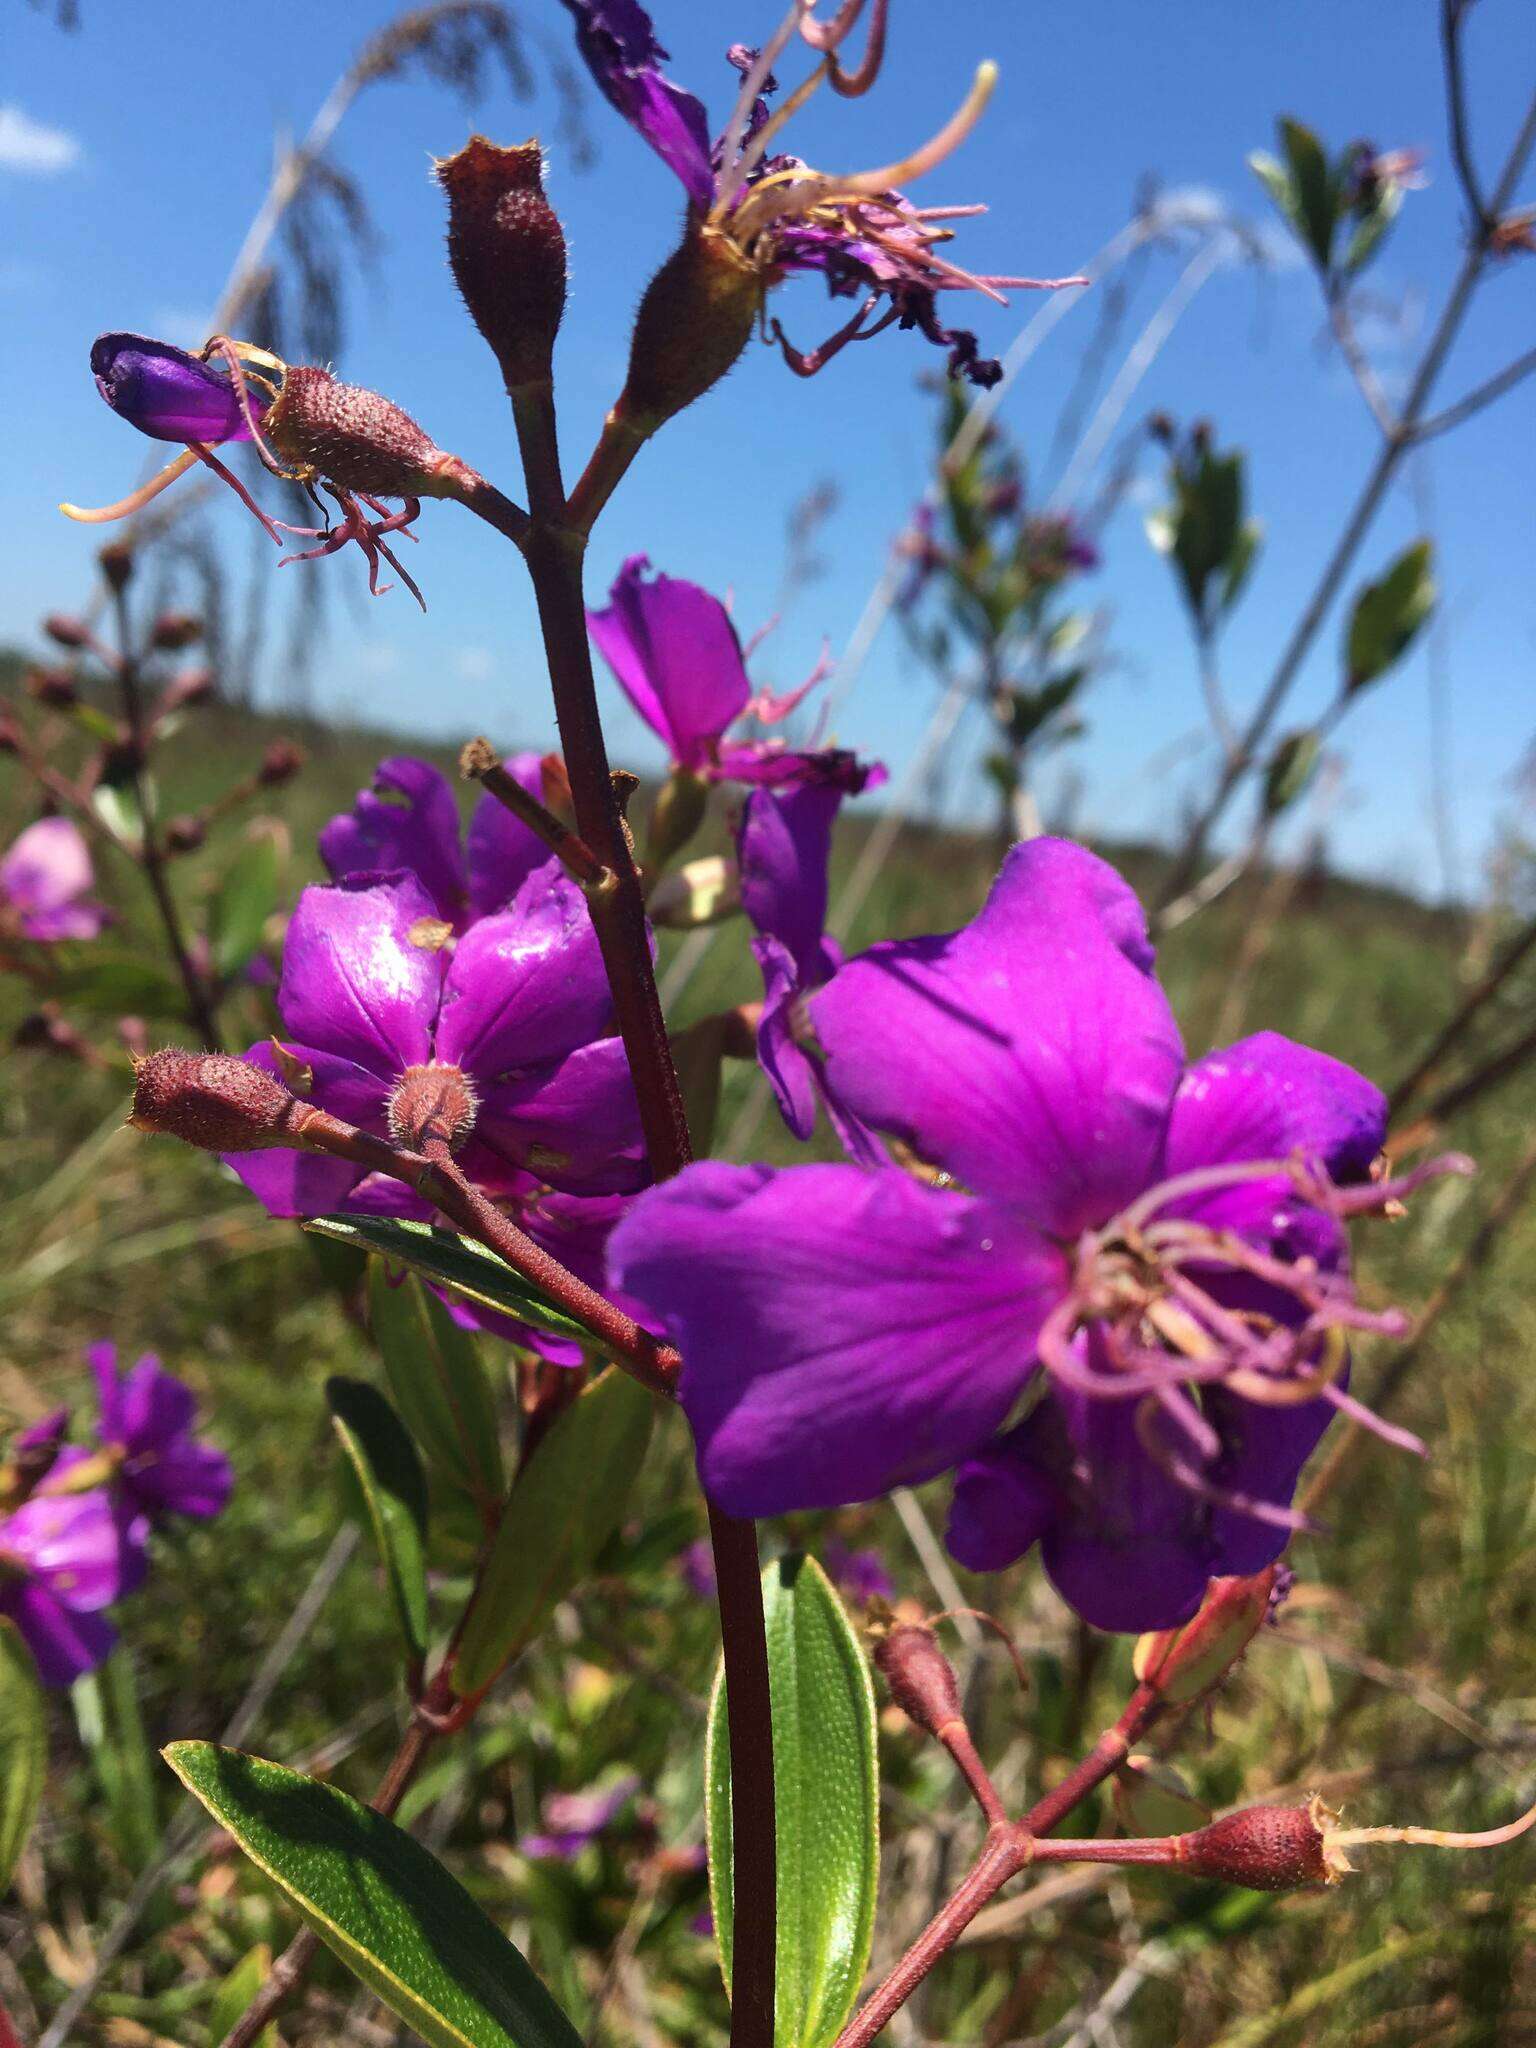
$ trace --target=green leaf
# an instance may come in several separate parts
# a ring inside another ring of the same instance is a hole
[[[208,2040],[214,2043],[222,2042],[261,1989],[271,1969],[272,1956],[269,1944],[259,1942],[238,1961],[219,1986],[206,2016]],[[258,2035],[255,2048],[278,2048],[275,2023]]]
[[[1242,523],[1227,557],[1219,607],[1224,614],[1232,610],[1245,587],[1257,558],[1263,534],[1262,522],[1256,519],[1247,519]]]
[[[1321,270],[1329,267],[1339,208],[1339,190],[1318,137],[1310,128],[1285,116],[1278,123],[1288,161],[1298,229]]]
[[[434,2048],[578,2048],[580,2038],[526,1961],[436,1858],[401,1829],[338,1790],[269,1762],[207,1743],[179,1741],[162,1752],[176,1775],[349,1969]]]
[[[131,1013],[162,1017],[184,1013],[186,997],[177,978],[151,960],[103,951],[76,954],[59,963],[48,985],[48,993],[62,1003],[100,1014],[118,1015]]]
[[[1432,610],[1437,593],[1433,572],[1433,546],[1426,538],[1407,548],[1379,581],[1366,585],[1355,602],[1346,639],[1346,691],[1352,694],[1379,678],[1404,655]]]
[[[1400,210],[1405,188],[1395,180],[1388,180],[1382,184],[1376,202],[1360,218],[1345,252],[1342,268],[1350,274],[1358,273],[1370,259]]]
[[[1250,167],[1264,184],[1280,213],[1293,228],[1298,228],[1299,220],[1295,193],[1289,173],[1281,163],[1267,152],[1255,150],[1249,153],[1247,160]]]
[[[1290,806],[1305,790],[1312,778],[1319,759],[1321,740],[1316,729],[1306,728],[1287,734],[1277,745],[1265,772],[1263,795],[1265,814],[1273,818]]]
[[[71,1689],[71,1705],[104,1802],[111,1833],[126,1863],[136,1872],[146,1866],[159,1847],[159,1786],[141,1714],[133,1656],[126,1644],[120,1644],[98,1669],[77,1679]]]
[[[419,1662],[428,1648],[429,1618],[425,1563],[428,1501],[426,1479],[416,1447],[387,1398],[368,1383],[336,1375],[326,1381],[325,1391],[335,1431],[360,1483],[404,1641],[411,1657]]]
[[[103,781],[96,784],[90,794],[91,807],[110,833],[125,845],[134,846],[142,840],[144,819],[131,781]]]
[[[505,1483],[500,1448],[497,1410],[478,1346],[413,1272],[393,1283],[383,1262],[375,1260],[370,1271],[369,1300],[370,1326],[382,1357],[397,1409],[430,1466],[482,1505],[500,1502]],[[350,1218],[361,1227],[386,1219]]]
[[[461,1640],[453,1672],[454,1689],[464,1697],[482,1690],[544,1627],[557,1604],[582,1580],[622,1517],[629,1493],[646,1455],[656,1398],[616,1367],[610,1367],[560,1415],[523,1470],[504,1509]]]
[[[0,1892],[8,1885],[35,1820],[43,1792],[47,1766],[45,1707],[35,1664],[13,1623],[0,1619]]]
[[[835,2039],[855,2001],[870,1953],[878,1882],[878,1774],[875,1700],[865,1655],[837,1595],[815,1560],[791,1555],[768,1567],[763,1580],[772,1713],[777,1865],[777,1943],[775,2048],[824,2048]],[[722,1668],[712,1696],[706,1746],[706,1796],[711,1892],[724,1973],[729,1987],[733,1933],[731,1812],[726,1692]]]
[[[305,1229],[360,1249],[380,1253],[393,1265],[406,1267],[472,1302],[544,1330],[594,1343],[599,1341],[583,1324],[543,1297],[535,1287],[484,1245],[421,1221],[359,1215],[332,1215],[304,1220]]]
[[[261,946],[265,924],[280,905],[288,848],[288,834],[279,822],[267,819],[254,824],[221,877],[209,904],[208,929],[213,965],[222,978],[234,976],[252,959]]]

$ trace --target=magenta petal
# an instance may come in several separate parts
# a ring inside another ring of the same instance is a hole
[[[657,41],[650,17],[637,0],[563,0],[574,19],[579,50],[601,92],[681,180],[696,207],[708,208],[714,193],[713,164],[705,109],[695,96],[666,77],[659,67],[668,54]]]
[[[110,333],[99,336],[91,348],[90,365],[99,393],[114,411],[148,437],[183,443],[195,440],[209,445],[251,438],[232,379],[188,352],[153,338],[127,333]],[[249,393],[252,412],[259,417],[267,401],[254,389]]]
[[[460,831],[458,806],[447,778],[429,763],[412,757],[392,757],[379,763],[371,789],[359,792],[352,810],[332,818],[319,834],[319,853],[334,881],[357,875],[402,870],[413,873],[433,901],[438,916],[452,923],[461,920],[465,906],[466,878],[459,842]]]
[[[955,934],[878,945],[848,963],[807,1003],[832,1092],[861,1121],[904,1138],[918,1153],[984,1195],[1015,1204],[1037,1226],[1065,1236],[1104,1222],[1157,1174],[1168,1113],[1183,1062],[1180,1038],[1170,1007],[1150,973],[1152,954],[1135,896],[1107,864],[1067,841],[1040,838],[1011,850],[978,918]]]
[[[37,1582],[0,1585],[0,1615],[14,1622],[36,1664],[41,1682],[50,1689],[63,1690],[105,1661],[117,1639],[116,1629],[97,1613],[85,1613],[62,1603]]]
[[[470,913],[477,918],[504,910],[527,878],[549,861],[550,848],[490,793],[482,795],[472,815],[466,840]],[[502,765],[529,794],[543,802],[541,757],[531,751],[509,757]]]
[[[757,1056],[787,1129],[802,1142],[808,1141],[814,1130],[819,1096],[814,1062],[794,1034],[794,1005],[802,990],[798,972],[788,948],[772,938],[758,937],[751,945],[763,977],[764,997],[757,1029]]]
[[[1300,1474],[1338,1411],[1324,1397],[1290,1406],[1257,1404],[1218,1386],[1206,1390],[1201,1400],[1204,1411],[1222,1437],[1223,1451],[1210,1476],[1216,1485],[1231,1492],[1284,1507],[1291,1503]],[[1258,1572],[1284,1552],[1290,1531],[1236,1507],[1214,1506],[1209,1513],[1210,1539],[1218,1560],[1212,1569],[1229,1575]]]
[[[703,767],[712,745],[746,708],[752,694],[737,633],[722,603],[697,584],[661,575],[646,583],[647,556],[629,557],[611,588],[608,609],[587,612],[590,634],[638,711],[666,743],[674,761],[689,768]]]
[[[0,1558],[14,1561],[54,1597],[81,1611],[94,1612],[112,1603],[122,1592],[127,1563],[123,1533],[108,1493],[99,1489],[73,1494],[36,1493],[0,1525]]]
[[[610,1242],[610,1273],[657,1314],[684,1356],[680,1398],[695,1430],[703,1479],[710,1496],[731,1514],[758,1515],[849,1503],[930,1478],[985,1440],[999,1426],[1033,1368],[1033,1337],[1063,1279],[1061,1256],[994,1204],[927,1190],[896,1170],[870,1172],[851,1166],[807,1166],[778,1172],[707,1162],[640,1196]]]
[[[745,801],[737,841],[742,905],[755,931],[783,943],[804,982],[822,978],[831,966],[824,959],[824,932],[828,902],[828,873],[832,831],[844,793],[837,787],[823,784],[776,792],[755,788]]]
[[[504,1075],[563,1056],[606,1031],[611,1005],[606,975],[584,896],[553,858],[527,880],[506,912],[477,921],[459,942],[447,975],[435,1041],[438,1060],[458,1065],[487,1085]]]
[[[637,1099],[622,1041],[610,1036],[579,1047],[561,1059],[521,1070],[483,1091],[475,1132],[475,1140],[555,1187],[624,1189],[639,1185],[645,1173],[645,1151]]]
[[[1164,1174],[1172,1177],[1210,1166],[1302,1156],[1342,1183],[1364,1180],[1385,1140],[1387,1100],[1375,1086],[1346,1064],[1269,1031],[1212,1053],[1190,1067],[1177,1091],[1168,1130]],[[1336,1261],[1345,1252],[1343,1231],[1329,1219],[1299,1202],[1290,1183],[1278,1177],[1184,1198],[1169,1210],[1289,1253]]]
[[[361,1177],[360,1170],[346,1162],[285,1150],[273,1150],[225,1155],[225,1162],[271,1215],[279,1217],[303,1217],[329,1214],[341,1209]]]
[[[63,816],[42,818],[21,832],[0,862],[0,892],[16,910],[41,916],[62,911],[93,884],[93,871],[87,844],[76,826]],[[36,937],[93,936],[103,913],[93,911],[97,924],[89,934],[60,930],[30,933]]]
[[[387,1078],[405,1067],[431,1059],[432,1027],[440,999],[445,953],[414,941],[412,934],[437,918],[436,907],[416,877],[404,874],[385,879],[304,889],[287,931],[278,1001],[286,1035]]]

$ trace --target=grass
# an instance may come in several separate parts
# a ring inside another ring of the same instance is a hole
[[[224,1726],[348,1510],[319,1390],[328,1372],[377,1373],[342,1271],[296,1231],[267,1221],[213,1161],[121,1129],[127,1061],[98,1017],[110,1070],[13,1050],[0,1096],[0,1406],[23,1420],[86,1392],[81,1347],[110,1334],[130,1357],[151,1348],[194,1384],[240,1481],[222,1521],[160,1545],[150,1588],[125,1607],[123,1660],[99,1688],[104,1730],[57,1702],[48,1810],[0,1918],[0,1997],[30,2039],[81,1971],[177,1800],[151,1749]],[[1357,1820],[1473,1826],[1507,1820],[1531,1795],[1536,1742],[1536,1579],[1532,1575],[1536,1222],[1524,1212],[1424,1347],[1392,1413],[1428,1439],[1427,1462],[1368,1443],[1325,1508],[1326,1532],[1293,1545],[1298,1584],[1279,1633],[1260,1642],[1209,1717],[1182,1730],[1173,1760],[1207,1804],[1330,1788]],[[1133,2044],[1443,2043],[1449,2048],[1536,2039],[1529,1893],[1536,1854],[1527,1840],[1499,1853],[1378,1852],[1338,1891],[1271,1899],[1149,1874],[1095,1889],[957,1954],[935,1976],[898,2041],[1112,2040]],[[669,1416],[605,1571],[498,1689],[475,1728],[442,1751],[413,1796],[414,1822],[532,1958],[582,2026],[654,1845],[697,1841],[703,1700],[715,1651],[713,1622],[665,1556],[699,1526],[681,1420]],[[1241,1027],[1282,1029],[1391,1081],[1452,1006],[1469,935],[1464,918],[1326,878],[1302,891],[1251,974]],[[162,1892],[74,2038],[84,2043],[204,2045],[221,1979],[258,1943],[285,1940],[287,1914],[214,1837],[185,1881]],[[393,1743],[399,1708],[388,1607],[364,1543],[284,1672],[249,1746],[367,1793]],[[1033,1690],[1021,1699],[1006,1658],[987,1652],[981,1744],[1018,1799],[1114,1715],[1127,1680],[1128,1645],[1085,1637],[1029,1566],[965,1588],[1025,1645]],[[1416,1307],[1455,1258],[1529,1137],[1536,1081],[1519,1075],[1446,1135],[1483,1161],[1482,1181],[1432,1186],[1404,1220],[1365,1235],[1365,1291]],[[602,2021],[611,2040],[715,2041],[724,2012],[709,1946],[693,1929],[703,1878],[680,1863],[657,1877],[654,1904]],[[882,1941],[921,1923],[943,1858],[956,1870],[975,1836],[946,1768],[888,1713],[883,1738],[889,1840]],[[978,902],[993,863],[984,843],[912,829],[899,844],[863,910],[852,942],[958,924]],[[1232,893],[1170,937],[1162,971],[1194,1053],[1206,1046],[1263,900],[1261,883]],[[550,1789],[578,1789],[622,1768],[641,1772],[649,1795],[625,1825],[573,1866],[528,1863],[513,1847]],[[308,731],[309,768],[271,803],[292,833],[287,897],[317,872],[313,837],[386,750],[378,735]],[[165,750],[166,810],[194,810],[237,776],[272,729],[235,711],[204,709]],[[941,1606],[892,1509],[880,1506],[769,1529],[770,1542],[839,1536],[879,1546],[907,1599]],[[375,2008],[328,1964],[282,2035],[290,2043],[387,2040]],[[712,947],[677,1010],[679,1023],[757,993],[756,972],[734,927]],[[194,920],[240,832],[235,826],[176,871]],[[102,876],[125,918],[113,947],[150,948],[154,933],[135,877]],[[271,1028],[258,991],[231,1004],[232,1037]],[[0,986],[4,1038],[33,999],[13,978]],[[15,774],[0,790],[7,837],[29,813]],[[754,1082],[732,1069],[719,1128],[729,1130]],[[1386,1354],[1364,1345],[1355,1382],[1368,1398]],[[784,1133],[764,1117],[756,1156],[790,1157]],[[1501,1002],[1489,1029],[1529,1008],[1529,984]],[[1140,886],[1155,878],[1153,855],[1117,856]],[[852,824],[837,855],[846,875],[864,827]],[[922,1505],[941,1521],[942,1485]]]

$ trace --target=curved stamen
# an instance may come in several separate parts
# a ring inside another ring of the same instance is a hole
[[[180,456],[174,459],[145,484],[115,503],[99,508],[86,508],[67,501],[59,504],[60,513],[78,523],[109,523],[130,516],[152,501],[190,468],[199,458],[193,445],[189,445]]]
[[[1171,1478],[1210,1505],[1247,1514],[1257,1520],[1292,1532],[1315,1532],[1319,1525],[1298,1509],[1214,1483],[1160,1439],[1156,1429],[1156,1402],[1147,1401],[1138,1409],[1135,1420],[1138,1437],[1151,1459]]]

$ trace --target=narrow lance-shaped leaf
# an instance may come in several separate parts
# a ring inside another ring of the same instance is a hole
[[[489,1248],[453,1232],[418,1220],[355,1215],[334,1215],[305,1219],[304,1229],[337,1243],[384,1255],[393,1267],[404,1267],[472,1302],[552,1333],[597,1341],[581,1322],[546,1300],[535,1288]]]
[[[1321,742],[1316,729],[1306,728],[1287,734],[1277,745],[1265,771],[1263,791],[1264,810],[1267,816],[1274,817],[1290,806],[1304,791],[1310,782],[1318,762]]]
[[[1297,222],[1305,242],[1321,270],[1329,268],[1339,209],[1339,186],[1317,135],[1302,123],[1283,117],[1278,125],[1287,156],[1296,206]]]
[[[410,1658],[420,1662],[428,1646],[429,1618],[425,1562],[428,1502],[426,1478],[414,1443],[387,1399],[367,1382],[337,1376],[327,1379],[325,1393],[338,1439],[357,1476],[388,1583],[397,1619]]]
[[[1359,219],[1345,251],[1342,268],[1351,275],[1359,272],[1371,258],[1400,210],[1405,187],[1394,179],[1384,182],[1374,203]]]
[[[211,2042],[220,2042],[241,2017],[261,1989],[270,1971],[272,1959],[270,1945],[260,1943],[246,1952],[223,1979],[207,2012],[206,2020],[208,2037]],[[274,2025],[264,2029],[258,2037],[256,2048],[276,2048],[277,2034]]]
[[[615,1366],[594,1382],[561,1414],[522,1472],[507,1502],[460,1641],[453,1671],[454,1690],[466,1697],[481,1690],[543,1629],[555,1607],[584,1577],[622,1517],[631,1487],[643,1463],[654,1416],[655,1398]]]
[[[523,1957],[434,1856],[393,1823],[337,1790],[275,1764],[207,1743],[180,1742],[163,1752],[176,1775],[349,1969],[433,2048],[578,2048],[579,2036]]]
[[[878,1883],[878,1772],[876,1707],[867,1662],[854,1630],[823,1570],[809,1557],[785,1557],[764,1571],[765,1622],[769,1660],[776,1818],[777,1914],[775,2048],[822,2048],[834,2041],[853,2006],[870,1954]],[[734,1932],[729,1746],[723,1669],[712,1695],[706,1747],[706,1797],[711,1893],[724,1975],[729,1986]]]
[[[0,1892],[7,1886],[36,1818],[45,1782],[47,1763],[45,1708],[34,1661],[13,1624],[0,1619]]]
[[[1423,539],[1404,550],[1380,580],[1366,585],[1356,600],[1349,623],[1345,648],[1346,691],[1352,694],[1378,679],[1406,653],[1433,608],[1437,593],[1433,570],[1433,543]]]
[[[500,1499],[504,1485],[495,1402],[476,1344],[412,1273],[396,1284],[377,1260],[370,1273],[370,1322],[399,1412],[430,1465],[487,1507]]]

